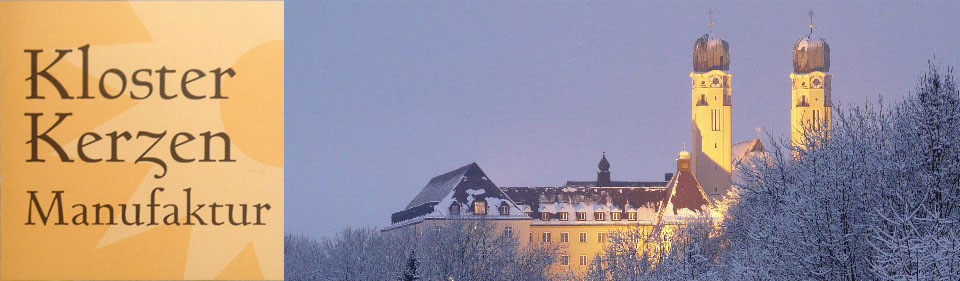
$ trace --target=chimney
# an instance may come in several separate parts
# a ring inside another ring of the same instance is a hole
[[[674,174],[672,173],[665,173],[664,176],[664,181],[668,182],[672,179]]]

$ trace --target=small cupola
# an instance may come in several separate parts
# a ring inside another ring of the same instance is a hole
[[[678,153],[677,162],[677,171],[689,171],[690,169],[690,153],[684,150]]]
[[[605,152],[604,152],[600,161],[598,164],[598,167],[600,171],[609,171],[610,165],[609,161],[605,158]]]
[[[693,66],[695,72],[708,72],[714,70],[728,71],[730,62],[730,53],[728,43],[711,30],[714,24],[712,17],[713,13],[711,9],[710,14],[710,31],[696,40],[693,50]]]
[[[605,186],[610,184],[611,180],[610,171],[610,165],[609,161],[605,158],[605,152],[604,152],[600,161],[598,164],[599,171],[598,173],[597,186]]]

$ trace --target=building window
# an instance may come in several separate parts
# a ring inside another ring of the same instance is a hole
[[[560,242],[564,243],[568,243],[569,241],[569,233],[567,232],[561,232],[560,235]]]
[[[819,119],[821,119],[820,112],[819,110],[814,110],[812,111],[812,115],[813,119],[812,126],[814,129],[815,130],[819,130],[821,126],[820,126],[822,121]]]
[[[586,219],[586,212],[576,212],[577,220],[580,221],[585,221]]]
[[[583,266],[587,265],[587,256],[585,255],[580,255],[579,258],[579,265]]]
[[[810,106],[806,99],[806,95],[802,95],[800,99],[797,102],[796,107],[808,107]]]
[[[580,232],[579,235],[579,241],[582,243],[587,243],[587,233],[585,232]]]
[[[603,243],[607,241],[607,233],[603,232],[599,232],[601,233],[598,233],[598,242]]]
[[[547,243],[551,242],[551,233],[549,232],[543,232],[542,235],[542,242]]]
[[[503,202],[499,207],[499,211],[500,215],[506,216],[510,214],[510,205],[505,202]]]
[[[449,210],[450,215],[459,215],[460,213],[460,205],[457,203],[455,202],[450,205]]]
[[[628,212],[628,220],[631,221],[636,221],[637,219],[637,213],[635,212]]]
[[[513,237],[513,230],[512,226],[507,226],[504,228],[503,235],[504,237],[511,238]]]
[[[549,221],[550,219],[550,213],[546,212],[543,212],[539,214],[541,214],[541,218],[540,219],[544,221]]]
[[[597,221],[604,221],[605,219],[605,213],[601,212],[595,212],[594,214],[596,222]]]
[[[619,212],[611,212],[611,220],[614,221],[620,221],[621,219],[621,213]]]
[[[485,215],[487,214],[486,207],[486,202],[482,201],[476,200],[474,202],[474,214],[477,215]]]
[[[532,244],[533,240],[533,233],[532,230],[529,234],[529,242],[531,242]]]
[[[568,219],[568,212],[561,212],[559,213],[558,214],[558,219],[561,221],[567,221]]]
[[[713,109],[711,110],[712,116],[712,130],[715,131],[720,131],[721,129],[721,110],[719,109]]]
[[[567,255],[562,255],[560,258],[560,264],[563,266],[569,266],[569,256]]]

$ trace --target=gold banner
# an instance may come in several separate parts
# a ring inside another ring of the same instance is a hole
[[[0,279],[283,279],[283,187],[284,33],[283,2],[69,2],[0,2],[0,163]]]

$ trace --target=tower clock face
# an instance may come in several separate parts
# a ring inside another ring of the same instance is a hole
[[[710,87],[721,87],[722,85],[722,80],[720,76],[711,76],[710,79]]]
[[[823,88],[823,78],[821,77],[813,77],[810,82],[811,88]]]

